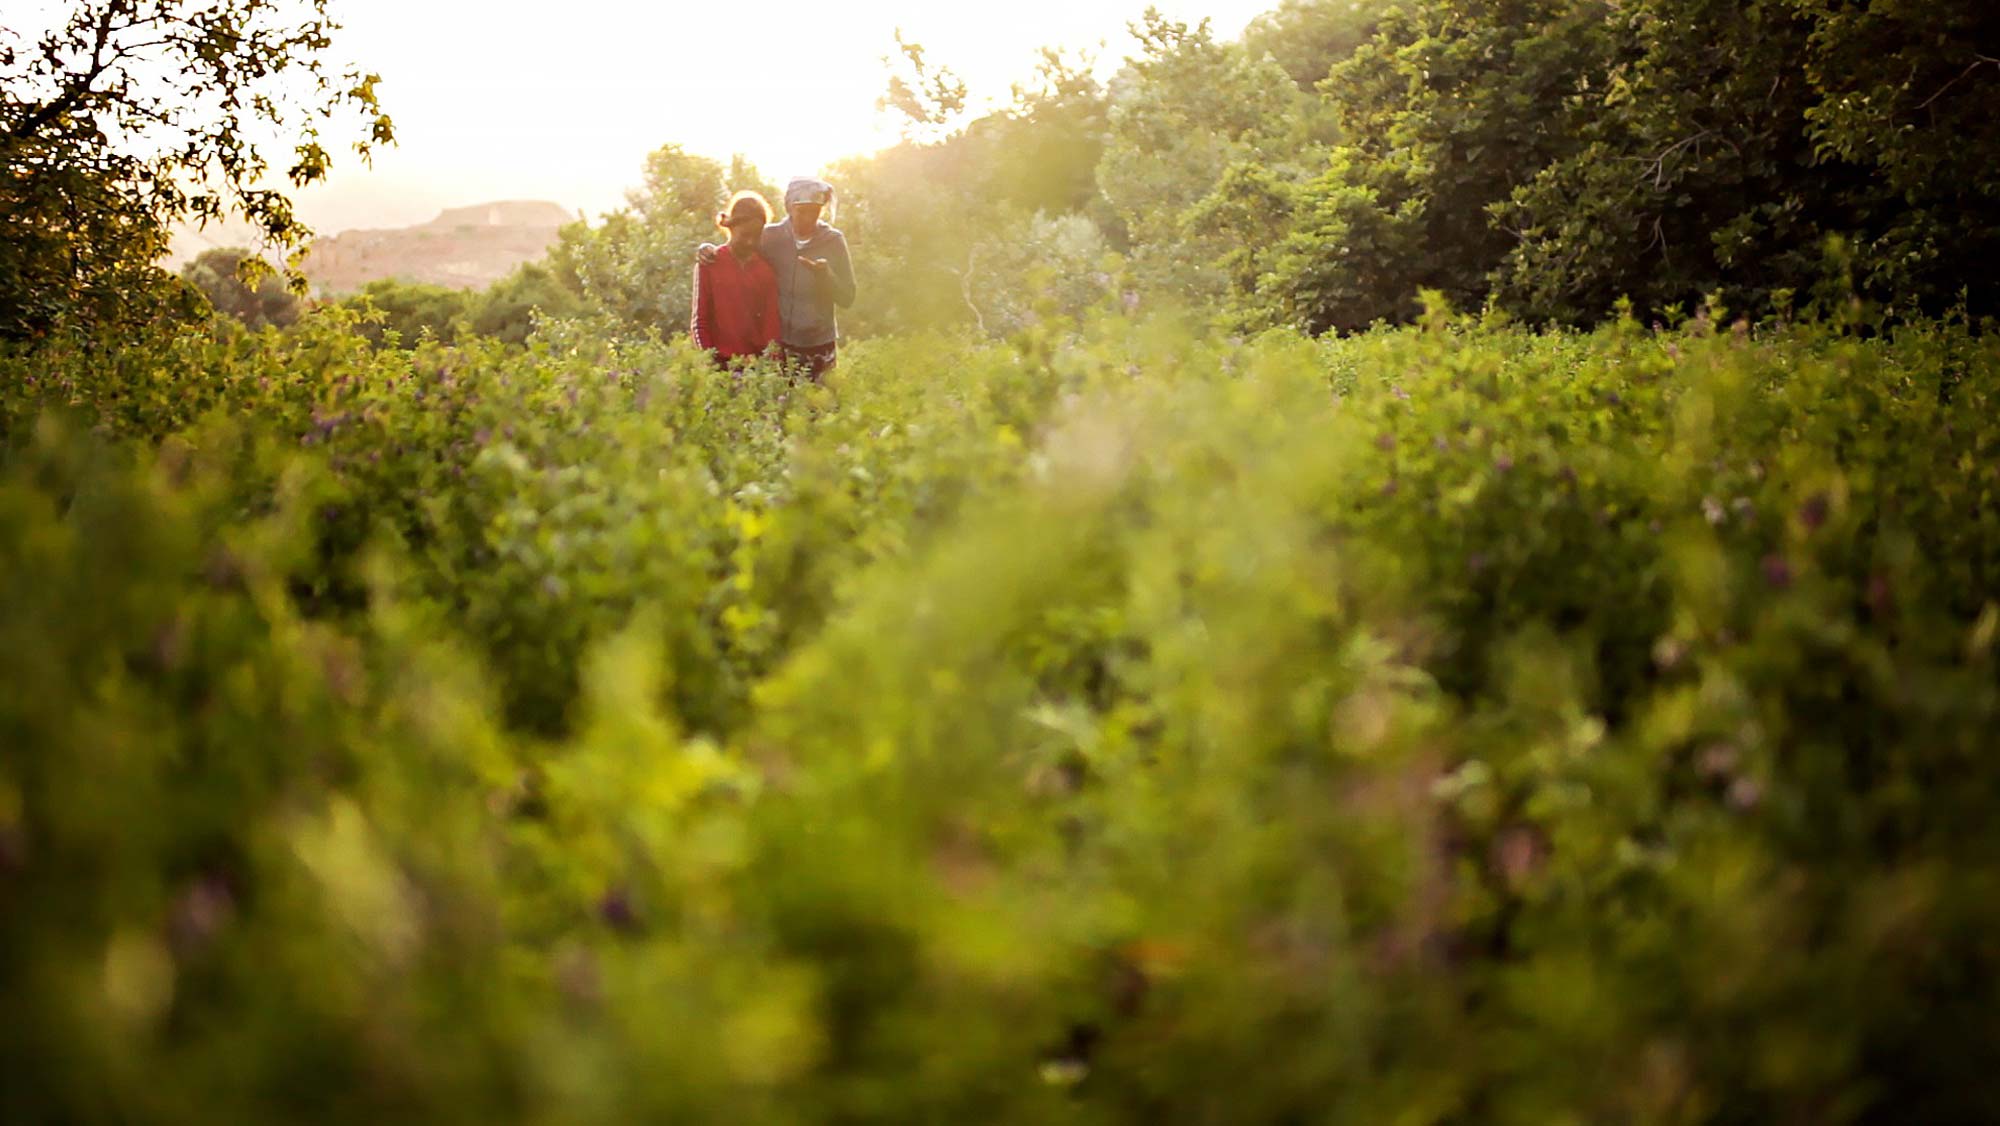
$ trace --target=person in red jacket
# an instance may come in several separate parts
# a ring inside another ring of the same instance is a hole
[[[740,191],[733,196],[727,209],[717,217],[718,225],[729,233],[729,242],[719,249],[714,261],[696,264],[691,330],[695,344],[713,354],[718,366],[726,366],[734,359],[763,355],[780,337],[779,285],[773,269],[760,250],[763,233],[771,212],[765,200],[754,191]]]

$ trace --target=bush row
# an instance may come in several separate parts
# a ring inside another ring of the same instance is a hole
[[[686,349],[547,336],[533,345],[371,350],[336,313],[293,330],[7,360],[0,414],[0,892],[0,1112],[10,1120],[701,1120],[1961,1121],[1992,1116],[2000,774],[1990,761],[2000,632],[2000,348],[1947,325],[1866,341],[1817,327],[1541,335],[1434,314],[1423,328],[1317,342],[1285,333],[1227,340],[1116,318],[999,347],[931,336],[854,345],[826,389],[708,368]]]

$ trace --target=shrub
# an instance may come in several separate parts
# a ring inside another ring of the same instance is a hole
[[[583,341],[371,350],[327,317],[279,334],[9,359],[0,402],[0,784],[0,1111],[10,1120],[672,1119],[1958,1121],[1992,1117],[1996,808],[2000,614],[2000,354],[1991,340],[1937,325],[1866,341],[1818,328],[1539,335],[1429,314],[1428,327],[1317,342],[1280,332],[1235,342],[1109,318],[1068,337],[1033,328],[1008,348],[938,336],[849,347],[827,389],[711,369],[685,348]]]

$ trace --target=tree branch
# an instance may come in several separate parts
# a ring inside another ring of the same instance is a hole
[[[1984,66],[1989,65],[2000,66],[2000,60],[1983,55],[1975,54],[1975,61],[1962,72],[1948,82],[1915,109],[1919,112],[1927,110],[1958,84]]]
[[[1649,161],[1644,162],[1649,165],[1649,170],[1641,175],[1642,179],[1649,175],[1653,179],[1655,190],[1665,188],[1666,162],[1683,150],[1715,135],[1714,130],[1704,130],[1671,145]]]
[[[112,34],[115,8],[107,8],[101,15],[96,28],[89,67],[79,81],[72,82],[53,100],[31,114],[14,130],[10,132],[10,140],[32,136],[52,121],[74,108],[90,92],[90,88],[111,62],[102,56]]]
[[[967,267],[963,271],[953,270],[952,272],[958,274],[961,282],[961,294],[964,302],[974,315],[977,327],[983,335],[987,330],[982,313],[972,298],[972,277],[976,269],[977,247],[969,251]]]

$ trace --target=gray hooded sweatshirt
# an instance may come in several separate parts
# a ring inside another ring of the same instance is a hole
[[[765,227],[760,248],[777,275],[782,343],[794,347],[820,347],[838,340],[835,308],[852,306],[857,291],[846,241],[841,231],[820,220],[802,248],[797,243],[789,217]],[[797,262],[800,256],[828,261],[828,271],[822,275]]]

